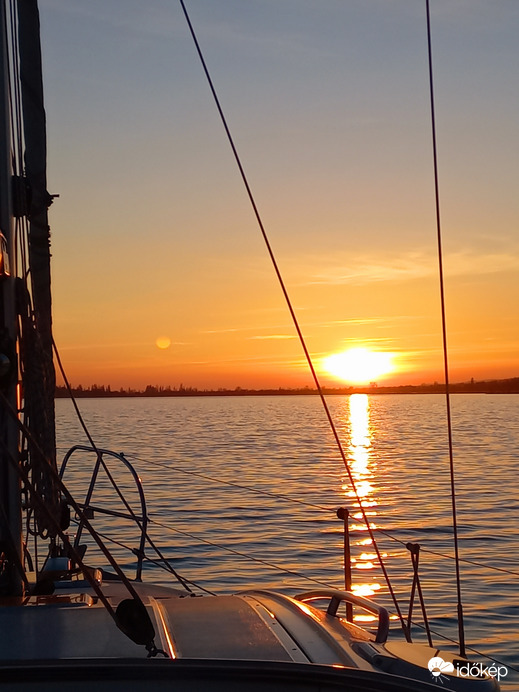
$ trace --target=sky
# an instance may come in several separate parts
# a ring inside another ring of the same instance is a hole
[[[304,357],[178,3],[171,0],[40,0],[48,142],[48,190],[60,196],[51,208],[55,339],[71,384],[142,388],[149,385],[208,388],[312,386]],[[443,380],[443,368],[424,0],[186,0],[188,8],[310,353],[325,385],[349,384],[324,370],[325,358],[356,347],[374,351],[391,359],[392,372],[366,376],[380,384],[417,384]],[[519,3],[511,0],[431,0],[438,152],[450,374],[452,381],[519,376],[519,194]]]

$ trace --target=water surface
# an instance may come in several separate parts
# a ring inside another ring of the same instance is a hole
[[[338,506],[349,509],[353,587],[396,611],[346,471],[316,396],[268,397],[146,398],[80,400],[82,412],[97,445],[125,453],[135,466],[144,484],[151,520],[150,535],[180,574],[211,591],[225,593],[247,588],[270,587],[292,594],[315,588],[316,582],[342,588],[344,584],[342,523],[335,517]],[[449,470],[444,397],[437,395],[330,396],[329,402],[361,503],[372,527],[402,610],[406,615],[413,575],[407,541],[421,545],[419,574],[432,629],[440,635],[458,639]],[[519,395],[453,395],[455,478],[462,564],[462,593],[468,644],[476,650],[470,657],[481,661],[480,651],[519,669],[517,584],[519,575],[517,523],[519,500],[517,469],[519,458]],[[57,400],[59,450],[85,440],[69,401]],[[125,520],[97,518],[100,528],[121,543],[136,546],[136,533]],[[89,472],[87,461],[79,460],[70,466],[70,483],[80,491]],[[109,494],[108,483],[102,479],[95,501],[125,511],[120,499]],[[148,562],[145,577],[171,584],[168,575]],[[115,555],[130,569],[136,560],[119,545],[111,544]],[[519,673],[511,670],[504,688],[518,689]],[[133,504],[138,499],[129,482],[122,480]],[[420,611],[414,607],[417,623],[423,623]],[[417,627],[416,639],[424,638]]]

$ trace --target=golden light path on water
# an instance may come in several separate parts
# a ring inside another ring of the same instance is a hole
[[[348,457],[351,471],[362,506],[372,528],[376,526],[370,519],[376,515],[377,501],[375,495],[375,490],[372,481],[373,477],[371,443],[373,433],[370,422],[370,406],[368,394],[354,394],[349,397],[349,409],[348,413],[349,423]],[[351,559],[353,572],[352,583],[352,589],[356,594],[364,596],[371,596],[382,587],[379,583],[366,579],[369,572],[378,566],[378,558],[372,547],[372,541],[370,537],[356,539],[352,541],[352,546],[359,546],[360,556]],[[352,532],[368,532],[361,511],[356,511],[352,517],[360,522],[349,526]],[[358,507],[355,493],[348,482],[341,486],[353,506]],[[376,616],[356,614],[354,620],[363,621],[373,621]]]

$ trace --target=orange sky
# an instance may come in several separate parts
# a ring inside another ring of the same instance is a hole
[[[178,9],[152,2],[130,7],[119,0],[83,5],[41,0],[43,48],[49,136],[49,192],[61,194],[51,209],[55,337],[71,383],[143,388],[148,384],[209,388],[303,386],[311,383],[297,339]],[[302,7],[293,0],[279,0],[274,21],[268,3],[252,0],[231,9],[225,1],[191,1],[193,18],[310,350],[318,365],[325,356],[358,346],[394,354],[395,372],[376,381],[399,384],[441,381],[442,365],[424,17],[420,3],[398,0],[389,8],[374,0],[339,4],[328,0]],[[519,330],[514,308],[519,304],[518,195],[517,81],[519,12],[516,6],[476,3],[468,14],[462,0],[438,1],[433,11],[440,175],[451,374],[452,381],[519,376]],[[159,349],[155,341],[162,335],[172,340],[168,349]],[[324,384],[342,384],[326,374]]]

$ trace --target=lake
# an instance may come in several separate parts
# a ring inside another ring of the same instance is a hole
[[[318,398],[313,396],[268,396],[260,397],[216,397],[81,399],[78,403],[97,446],[124,453],[137,470],[143,482],[151,518],[150,535],[178,573],[209,591],[227,593],[246,588],[274,588],[290,594],[311,590],[317,583],[344,588],[343,526],[335,514],[338,506],[349,509],[353,588],[395,611],[385,580]],[[330,396],[328,400],[362,504],[370,522],[401,609],[406,616],[413,575],[407,541],[421,545],[419,575],[435,644],[444,646],[440,636],[458,639],[445,400],[441,395]],[[518,605],[519,415],[519,395],[452,395],[455,472],[466,638],[471,660],[483,661],[483,653],[502,662],[510,668],[502,689],[519,689]],[[120,544],[136,547],[136,532],[125,519],[98,516],[95,526],[118,542],[108,545],[130,571],[136,560]],[[69,400],[57,401],[58,449],[63,454],[71,444],[87,444]],[[71,459],[67,474],[72,490],[83,488],[92,463],[80,456]],[[125,513],[117,495],[109,495],[108,482],[103,477],[93,502]],[[145,565],[145,578],[171,584],[170,576],[151,562]],[[424,623],[417,601],[414,612],[416,640],[425,639],[418,626]],[[133,504],[137,496],[122,472],[121,481]]]

